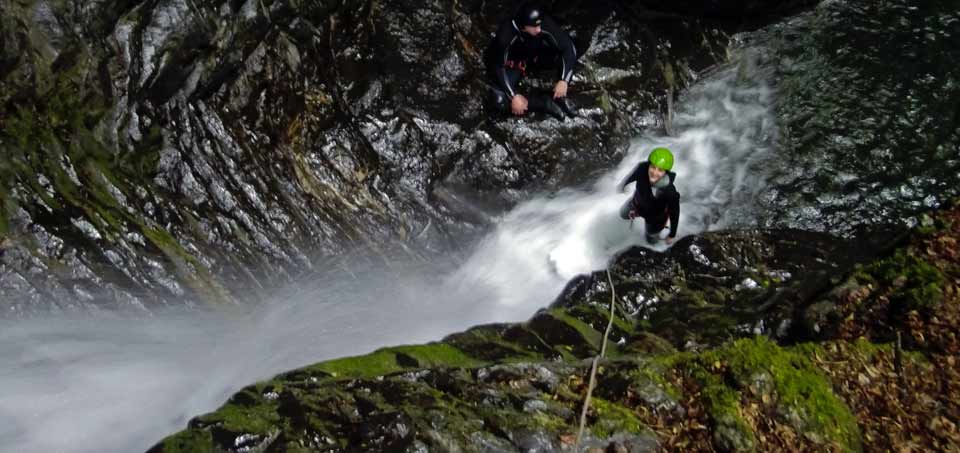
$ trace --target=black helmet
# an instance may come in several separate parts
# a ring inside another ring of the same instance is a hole
[[[518,27],[533,26],[540,26],[543,16],[541,9],[532,3],[525,3],[518,11],[516,17],[514,19]]]

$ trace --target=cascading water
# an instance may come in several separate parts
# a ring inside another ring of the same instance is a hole
[[[772,109],[773,91],[757,78],[744,78],[744,74],[760,75],[745,54],[739,66],[731,66],[692,87],[686,95],[673,123],[678,136],[651,136],[638,138],[632,144],[626,157],[616,168],[600,177],[588,191],[565,190],[522,203],[505,216],[456,275],[467,282],[487,282],[494,299],[505,305],[522,307],[511,319],[529,314],[533,307],[551,299],[572,276],[603,268],[615,253],[632,245],[645,245],[643,219],[631,223],[618,218],[619,207],[632,195],[633,185],[629,185],[625,193],[619,192],[619,184],[656,146],[665,146],[675,153],[676,186],[681,195],[681,211],[678,234],[684,235],[723,228],[753,226],[752,201],[764,188],[760,165],[769,156],[776,132]],[[654,249],[662,250],[667,246],[661,241]]]
[[[597,180],[589,190],[564,190],[524,202],[503,217],[467,260],[450,272],[447,263],[382,267],[343,266],[351,271],[311,282],[309,291],[302,287],[246,314],[169,313],[143,318],[114,315],[0,321],[0,447],[3,452],[88,452],[144,450],[166,435],[184,427],[188,418],[214,409],[240,387],[288,369],[331,358],[364,353],[381,346],[429,341],[472,325],[498,321],[521,321],[551,301],[572,276],[603,268],[616,251],[643,243],[643,221],[632,224],[617,217],[618,208],[630,195],[618,192],[618,184],[654,146],[665,146],[675,151],[681,206],[680,235],[752,223],[751,200],[764,186],[754,167],[766,157],[774,136],[770,91],[744,63],[718,72],[691,88],[674,120],[675,137],[644,137],[636,140],[620,165]]]

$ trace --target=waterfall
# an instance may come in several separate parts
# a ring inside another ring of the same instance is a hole
[[[618,209],[631,193],[619,193],[617,185],[656,146],[668,147],[675,153],[676,184],[681,195],[680,236],[718,229],[753,225],[752,201],[765,188],[759,165],[770,156],[775,130],[772,108],[773,93],[746,61],[714,72],[683,95],[673,125],[676,136],[643,136],[634,140],[621,163],[583,189],[566,189],[532,198],[505,214],[463,262],[397,263],[387,267],[346,259],[338,266],[347,270],[323,275],[278,294],[275,300],[241,313],[208,313],[178,310],[143,318],[111,313],[0,321],[0,432],[0,450],[22,452],[88,452],[145,450],[164,436],[183,428],[190,417],[214,410],[241,387],[289,369],[332,358],[365,353],[382,346],[430,341],[472,325],[500,321],[522,321],[553,300],[572,276],[604,268],[615,253],[631,245],[644,245],[643,220],[632,223],[619,219]]]

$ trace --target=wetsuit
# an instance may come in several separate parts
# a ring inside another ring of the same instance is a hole
[[[631,182],[636,182],[634,194],[620,209],[620,216],[624,219],[629,219],[631,210],[635,212],[636,216],[644,218],[646,226],[647,241],[655,242],[659,232],[665,228],[668,217],[670,221],[670,230],[669,237],[676,238],[679,218],[679,202],[680,196],[674,184],[676,173],[668,171],[655,185],[651,186],[648,175],[649,163],[645,161],[639,164],[627,178],[620,185],[621,190]]]
[[[516,93],[517,85],[528,71],[548,69],[556,65],[558,70],[557,81],[563,80],[570,83],[577,57],[576,49],[569,35],[559,27],[557,23],[549,17],[544,16],[541,25],[541,32],[535,37],[522,32],[516,21],[512,19],[501,23],[486,52],[486,62],[488,73],[492,83],[491,92],[494,102],[498,109],[509,112],[511,99]],[[527,96],[529,109],[535,111],[547,111],[544,104],[552,98],[551,94],[544,96]]]

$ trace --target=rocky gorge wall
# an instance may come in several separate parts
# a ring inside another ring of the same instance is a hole
[[[725,58],[728,31],[772,20],[811,2],[679,2],[668,8],[656,2],[553,2],[555,13],[574,33],[583,55],[572,95],[583,114],[573,121],[492,121],[483,110],[481,53],[492,28],[510,6],[501,2],[442,3],[301,1],[225,2],[154,1],[90,2],[3,0],[0,59],[0,288],[6,317],[41,311],[113,308],[151,311],[166,305],[219,304],[261,300],[276,286],[336,262],[345,251],[360,248],[385,257],[395,252],[423,256],[456,249],[484,228],[489,212],[507,208],[530,192],[579,183],[586,175],[619,160],[629,137],[664,127],[668,91],[677,96],[703,70]],[[743,217],[741,226],[792,227],[852,234],[865,225],[915,221],[914,216],[956,194],[957,154],[957,21],[948,1],[896,2],[855,6],[830,2],[813,18],[768,29],[766,63],[779,83],[783,159],[752,167],[770,184],[760,213]],[[889,72],[889,61],[907,70]]]
[[[639,3],[588,4],[556,2],[555,13],[574,33],[583,55],[571,93],[582,114],[566,122],[544,119],[493,121],[483,108],[484,81],[481,54],[497,21],[513,8],[506,2],[353,2],[292,0],[195,2],[187,0],[88,2],[3,0],[0,66],[0,202],[0,292],[3,316],[19,316],[35,312],[116,309],[151,311],[167,305],[226,304],[264,299],[275,286],[332,263],[346,251],[358,248],[385,258],[393,253],[423,256],[452,249],[485,226],[486,211],[506,208],[532,190],[547,190],[582,180],[582,175],[621,158],[628,139],[645,130],[661,128],[667,93],[676,93],[696,78],[696,73],[724,57],[726,37],[722,23],[679,11],[656,12]],[[735,4],[737,14],[754,15],[748,6]]]

